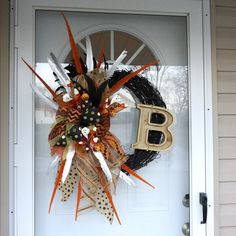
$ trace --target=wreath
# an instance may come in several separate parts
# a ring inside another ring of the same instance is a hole
[[[122,147],[120,142],[116,136],[110,132],[111,119],[119,112],[127,107],[127,105],[118,101],[114,95],[120,88],[124,87],[128,89],[138,103],[149,105],[156,107],[167,108],[159,92],[145,77],[138,75],[141,72],[152,65],[158,65],[158,62],[152,62],[134,71],[128,70],[118,70],[117,68],[128,53],[124,50],[110,68],[105,60],[103,48],[101,51],[98,60],[95,60],[92,53],[92,46],[89,37],[86,37],[86,62],[83,61],[78,52],[75,41],[68,22],[65,16],[63,15],[69,37],[73,59],[73,63],[63,68],[53,53],[51,53],[48,62],[56,79],[55,82],[59,85],[55,91],[45,82],[25,60],[23,60],[30,69],[44,85],[50,93],[52,98],[48,97],[41,93],[38,88],[32,85],[33,90],[49,105],[56,110],[56,114],[55,121],[52,125],[48,138],[51,149],[51,155],[56,157],[54,162],[58,162],[58,170],[49,206],[49,212],[50,212],[57,188],[61,191],[61,200],[66,201],[72,194],[77,184],[77,199],[75,213],[75,219],[77,219],[79,211],[84,209],[79,209],[80,202],[81,198],[86,198],[89,203],[89,207],[94,207],[112,223],[115,215],[119,223],[121,223],[114,203],[112,198],[112,194],[119,179],[123,180],[130,185],[134,185],[131,175],[143,182],[154,188],[151,184],[134,171],[146,165],[156,158],[157,151],[135,149],[134,154],[126,154]],[[149,143],[159,144],[167,137],[161,132],[157,132],[150,130],[147,138]],[[154,113],[150,119],[150,123],[164,124],[167,118]]]

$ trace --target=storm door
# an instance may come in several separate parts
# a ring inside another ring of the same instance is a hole
[[[152,189],[131,177],[137,186],[128,186],[120,180],[117,185],[116,193],[113,198],[122,223],[121,227],[115,219],[111,226],[106,218],[93,209],[87,209],[79,213],[78,221],[74,222],[74,213],[77,188],[67,202],[61,202],[57,191],[50,216],[47,211],[58,167],[51,165],[52,159],[48,142],[48,134],[55,117],[55,111],[45,104],[39,97],[31,95],[30,80],[32,76],[23,63],[19,62],[19,81],[24,81],[18,85],[18,110],[25,111],[17,114],[17,143],[15,153],[17,157],[15,176],[16,184],[16,229],[20,236],[30,236],[33,231],[35,236],[64,235],[75,235],[79,234],[94,235],[158,235],[165,236],[174,235],[178,236],[189,235],[189,227],[192,235],[205,235],[205,225],[201,224],[202,218],[202,209],[199,203],[199,192],[205,192],[204,119],[203,72],[201,60],[202,54],[202,45],[193,35],[201,39],[201,24],[198,25],[198,32],[194,32],[190,28],[190,19],[188,14],[128,13],[122,12],[78,11],[72,10],[64,12],[71,26],[80,54],[85,56],[86,48],[85,38],[90,37],[95,58],[99,58],[99,51],[102,45],[107,62],[110,67],[124,49],[129,52],[118,68],[126,70],[134,70],[154,60],[160,60],[160,66],[153,65],[140,74],[147,78],[150,83],[157,88],[166,104],[167,108],[174,114],[175,121],[171,129],[174,136],[173,147],[166,152],[160,152],[153,161],[136,172],[153,184],[156,188]],[[32,33],[33,46],[31,53],[26,53],[29,48],[22,34],[28,30],[22,27],[18,54],[32,64],[40,76],[53,86],[55,78],[47,62],[50,51],[54,53],[64,68],[72,61],[70,46],[61,12],[42,8],[34,10],[34,25],[29,29]],[[132,154],[134,150],[131,145],[136,142],[139,111],[135,105],[135,99],[132,93],[127,89],[122,89],[120,93],[127,99],[129,107],[121,111],[116,117],[112,118],[111,131],[116,134],[127,154]],[[46,94],[45,88],[36,78],[32,80],[36,87]],[[19,23],[25,21],[21,11]],[[195,49],[190,45],[197,41]],[[33,58],[28,57],[33,54]]]

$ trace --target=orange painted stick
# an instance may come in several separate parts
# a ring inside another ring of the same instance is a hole
[[[76,208],[75,217],[75,221],[77,221],[78,215],[79,209],[78,211],[79,207],[79,206],[81,198],[82,188],[79,180],[78,182],[78,188],[77,197]]]
[[[98,61],[97,68],[99,69],[101,65],[104,53],[104,47],[102,47],[100,52]]]
[[[50,87],[37,73],[23,58],[21,58],[22,60],[28,67],[33,73],[43,84],[48,90],[52,95],[54,98],[56,95],[56,94]]]
[[[56,193],[57,188],[60,182],[64,168],[65,164],[65,160],[63,160],[58,173],[55,183],[52,195],[50,201],[50,203],[48,213],[50,213],[52,204]]]
[[[115,206],[113,202],[112,197],[108,189],[107,188],[106,186],[104,189],[104,190],[109,200],[110,204],[111,204],[114,211],[116,217],[120,225],[121,225],[121,221],[120,220],[117,212]]]
[[[127,171],[127,172],[135,177],[141,181],[145,183],[151,187],[155,189],[155,187],[148,182],[135,172],[126,165],[124,164],[120,167],[124,170]]]
[[[153,65],[159,64],[159,61],[154,61],[152,62],[151,62],[143,66],[139,69],[127,75],[119,81],[112,87],[110,88],[111,94],[115,93],[117,91],[127,82],[132,78],[138,74],[142,71],[149,67]]]
[[[72,55],[74,60],[77,73],[81,74],[82,72],[83,74],[83,70],[80,62],[80,57],[75,41],[69,24],[68,21],[63,13],[61,13],[65,21],[67,30],[69,36],[70,44],[72,52]]]

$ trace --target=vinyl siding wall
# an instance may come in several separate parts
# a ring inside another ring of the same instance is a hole
[[[236,0],[215,0],[215,17],[216,47],[216,67],[218,107],[218,182],[219,212],[219,236],[236,236]]]

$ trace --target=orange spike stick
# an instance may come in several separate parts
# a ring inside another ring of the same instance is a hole
[[[121,225],[121,221],[120,220],[117,212],[115,206],[113,202],[112,197],[108,189],[107,188],[106,186],[104,189],[104,190],[109,200],[110,204],[111,204],[114,211],[114,212],[119,224]]]
[[[97,66],[97,69],[99,69],[102,63],[104,52],[104,47],[102,47],[100,52]]]
[[[76,70],[78,74],[82,74],[83,72],[83,71],[80,61],[80,57],[75,41],[69,24],[68,21],[63,13],[61,13],[65,21],[67,30],[69,36],[70,44],[72,52],[72,54],[75,64]]]
[[[77,221],[79,210],[78,211],[79,207],[79,206],[81,198],[82,188],[79,180],[78,183],[78,188],[77,197],[76,208],[75,217],[75,221]]]
[[[56,95],[56,94],[50,87],[37,73],[23,58],[21,58],[22,60],[28,67],[33,73],[43,84],[52,95],[54,98]]]
[[[56,193],[57,188],[60,182],[64,168],[65,164],[65,160],[64,159],[60,167],[55,183],[52,195],[50,201],[50,203],[48,213],[50,213],[52,204]]]
[[[159,61],[154,61],[152,62],[151,62],[143,66],[139,69],[127,75],[115,84],[114,85],[114,86],[110,88],[111,93],[110,95],[114,93],[119,90],[122,86],[132,78],[147,68],[153,65],[159,64]]]
[[[135,177],[146,184],[155,189],[155,187],[148,182],[139,175],[136,173],[126,165],[124,164],[120,167],[124,170],[127,171],[127,172]]]

